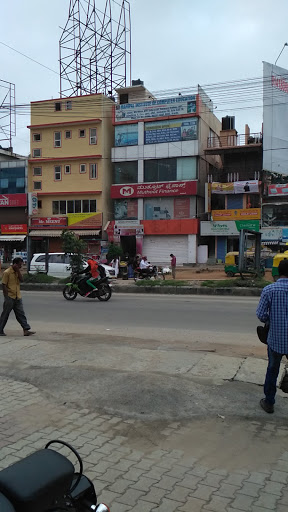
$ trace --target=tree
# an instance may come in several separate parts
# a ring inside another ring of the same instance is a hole
[[[87,249],[86,243],[82,240],[77,237],[73,231],[67,230],[63,230],[61,236],[64,253],[70,255],[71,266],[73,271],[79,271],[83,269],[83,256]]]
[[[115,258],[119,258],[122,256],[123,252],[120,246],[119,245],[115,245],[112,241],[109,245],[107,255],[107,260],[110,261],[114,259]]]

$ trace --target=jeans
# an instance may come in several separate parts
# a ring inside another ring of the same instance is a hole
[[[272,405],[275,403],[276,387],[277,380],[279,372],[280,365],[283,354],[280,354],[274,351],[268,346],[267,348],[268,354],[268,364],[265,381],[264,386],[264,393],[266,398],[266,402]]]
[[[23,330],[30,330],[31,328],[27,321],[24,311],[23,306],[22,299],[13,299],[10,297],[4,297],[3,310],[0,319],[0,333],[2,333],[8,320],[10,314],[13,309],[15,314],[16,319],[20,324]]]

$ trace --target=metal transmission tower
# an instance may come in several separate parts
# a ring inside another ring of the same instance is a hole
[[[2,80],[0,80],[0,146],[2,141],[9,142],[10,149],[12,146],[12,136],[16,136],[16,120],[15,97],[15,84]]]
[[[61,36],[59,44],[60,50],[60,97],[65,97],[98,93],[102,93],[112,95],[117,87],[123,87],[130,85],[131,75],[131,29],[130,6],[128,0],[70,0],[68,20]]]

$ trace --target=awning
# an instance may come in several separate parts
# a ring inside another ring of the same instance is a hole
[[[275,245],[279,244],[279,241],[273,240],[274,241],[270,240],[272,241],[261,241],[261,244],[264,245]]]
[[[55,230],[51,229],[47,230],[37,229],[38,230],[34,230],[30,231],[29,236],[34,237],[60,237],[63,231],[64,230]],[[100,234],[100,230],[78,230],[74,229],[76,230],[70,230],[73,231],[76,235],[81,236],[97,236]]]
[[[24,241],[26,237],[26,235],[0,235],[0,241],[20,241]]]

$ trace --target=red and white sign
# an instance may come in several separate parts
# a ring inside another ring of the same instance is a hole
[[[1,234],[27,234],[27,224],[8,224],[6,225],[1,225]]]
[[[288,195],[288,183],[286,184],[281,184],[269,185],[268,190],[268,195],[271,196],[283,196]]]
[[[27,206],[27,195],[25,194],[1,194],[0,197],[0,207],[16,207]]]
[[[40,229],[44,227],[46,229],[60,228],[64,228],[67,227],[67,217],[33,217],[35,218],[31,218],[31,227],[34,229]]]
[[[155,197],[175,196],[184,195],[197,195],[197,181],[176,181],[174,182],[166,182],[144,183],[129,185],[112,185],[111,190],[111,198],[132,198]]]

